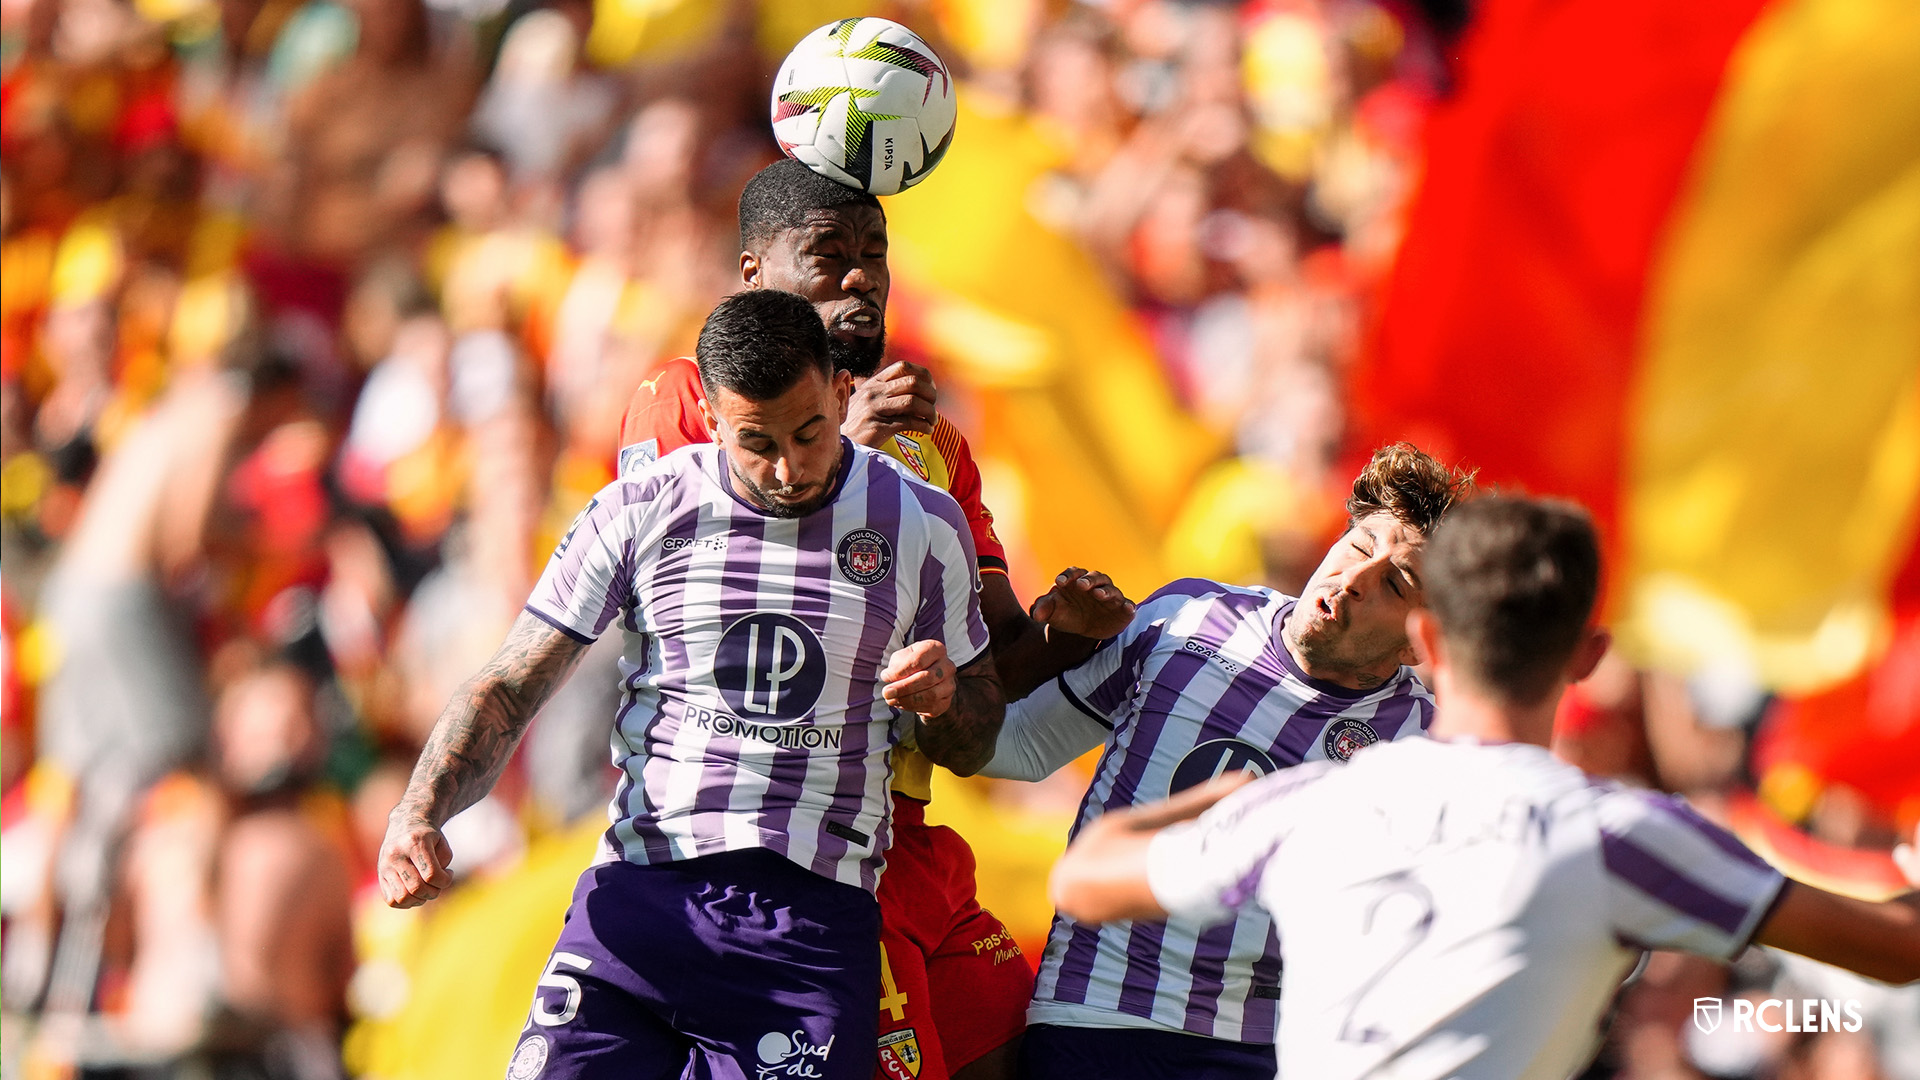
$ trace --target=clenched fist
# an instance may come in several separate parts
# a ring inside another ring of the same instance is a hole
[[[881,672],[883,699],[891,706],[927,717],[936,717],[946,712],[954,696],[957,678],[957,668],[948,657],[944,644],[933,640],[924,640],[910,644],[895,652]]]
[[[454,882],[449,868],[452,857],[451,849],[441,831],[403,806],[394,809],[377,864],[378,879],[384,899],[394,908],[413,908],[437,897]]]

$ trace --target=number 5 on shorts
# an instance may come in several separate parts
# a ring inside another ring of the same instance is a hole
[[[557,1027],[569,1023],[577,1014],[582,998],[582,988],[578,980],[560,970],[564,966],[585,973],[592,965],[592,960],[576,954],[560,951],[553,954],[544,973],[538,982],[531,1013],[532,1023],[544,1027]],[[562,1008],[555,1013],[547,1010],[537,989],[556,989],[565,991],[565,999]]]

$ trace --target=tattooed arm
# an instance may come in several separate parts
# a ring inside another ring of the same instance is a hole
[[[419,758],[403,798],[392,812],[377,866],[383,896],[392,907],[409,908],[433,899],[451,884],[451,852],[440,829],[448,819],[481,799],[491,789],[533,717],[573,669],[588,646],[523,610],[495,655],[482,670],[460,687],[439,718]]]
[[[1005,693],[991,655],[985,654],[964,668],[956,668],[940,641],[918,641],[894,653],[880,677],[884,680],[882,696],[889,704],[914,714],[914,738],[919,750],[930,760],[961,776],[974,775],[992,758],[1005,712]]]

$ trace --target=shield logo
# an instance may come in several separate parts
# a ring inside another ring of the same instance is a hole
[[[1722,1003],[1720,998],[1703,997],[1694,999],[1694,1021],[1698,1029],[1704,1033],[1711,1034],[1717,1030],[1722,1018]]]
[[[922,479],[931,482],[930,470],[917,444],[904,435],[896,435],[894,441],[897,452],[893,456],[911,469]]]
[[[1330,725],[1324,736],[1323,749],[1329,759],[1341,762],[1349,761],[1356,752],[1379,741],[1379,736],[1369,725],[1356,719],[1343,718]]]
[[[874,529],[856,529],[842,537],[835,551],[840,572],[850,581],[861,586],[872,586],[886,579],[890,573],[894,558],[892,547],[884,535]]]
[[[922,1059],[917,1043],[917,1035],[913,1027],[882,1035],[879,1040],[879,1059],[887,1076],[893,1080],[914,1080],[920,1071]]]

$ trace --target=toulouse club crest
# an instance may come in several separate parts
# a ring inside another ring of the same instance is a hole
[[[888,578],[895,558],[888,540],[880,533],[871,529],[857,529],[842,537],[836,549],[837,564],[843,576],[853,583],[864,586],[876,585]]]
[[[1323,749],[1329,759],[1342,762],[1348,762],[1356,752],[1379,741],[1379,735],[1365,722],[1350,718],[1345,718],[1335,722],[1327,729],[1323,738]]]

